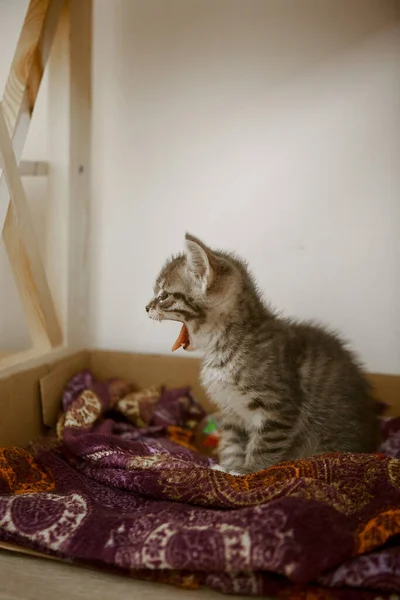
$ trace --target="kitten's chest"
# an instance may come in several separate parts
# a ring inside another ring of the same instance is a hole
[[[248,402],[246,396],[238,390],[234,384],[232,373],[227,369],[215,368],[203,366],[201,374],[202,384],[207,390],[212,400],[225,412],[230,412],[236,414],[245,424],[248,419],[248,410],[247,406]]]

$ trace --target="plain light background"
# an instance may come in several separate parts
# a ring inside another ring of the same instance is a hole
[[[105,348],[168,353],[180,327],[175,323],[156,324],[148,319],[144,309],[159,269],[169,254],[181,250],[186,229],[212,246],[235,250],[248,260],[267,298],[287,315],[320,320],[344,332],[371,371],[400,372],[400,69],[399,2],[390,0],[94,0],[93,184],[91,246],[90,317],[91,345]],[[0,269],[0,307],[13,311],[15,306]],[[0,316],[0,340],[14,344],[16,335]],[[41,158],[44,142],[31,133],[30,158]],[[6,43],[3,34],[5,5],[9,13],[11,3],[0,0],[0,50]],[[12,0],[15,12],[26,0]],[[47,117],[41,108],[33,121]],[[22,332],[21,319],[13,321]]]

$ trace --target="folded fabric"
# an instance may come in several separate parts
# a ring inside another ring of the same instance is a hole
[[[382,427],[384,440],[380,454],[332,454],[281,464],[250,476],[238,477],[212,469],[213,459],[202,455],[195,448],[197,430],[206,416],[187,388],[178,390],[154,389],[138,392],[122,380],[99,382],[86,370],[73,378],[66,388],[62,401],[63,411],[57,424],[57,435],[37,445],[30,451],[14,448],[0,450],[0,539],[73,561],[119,570],[132,576],[190,587],[207,585],[227,593],[274,596],[289,599],[400,599],[400,541],[400,468],[400,419],[383,420]]]

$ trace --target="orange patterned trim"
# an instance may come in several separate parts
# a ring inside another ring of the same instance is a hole
[[[9,448],[0,448],[0,478],[4,479],[9,489],[11,494],[15,495],[31,493],[41,493],[50,491],[55,488],[55,482],[49,471],[40,465],[29,452],[21,448],[13,447]]]
[[[392,536],[400,533],[400,509],[391,509],[380,513],[369,521],[358,534],[356,540],[356,547],[355,554],[361,554],[366,553],[382,545]]]

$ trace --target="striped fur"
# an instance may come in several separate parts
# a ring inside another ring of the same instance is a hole
[[[211,250],[193,236],[186,235],[186,253],[169,260],[160,272],[155,285],[154,296],[147,308],[150,318],[178,320],[186,324],[190,338],[189,350],[198,349],[203,353],[202,381],[210,396],[222,411],[223,434],[220,446],[220,463],[224,469],[241,473],[253,472],[285,460],[330,452],[368,452],[376,449],[378,438],[377,421],[370,389],[354,356],[338,337],[319,326],[280,318],[265,304],[245,264],[232,254]]]

